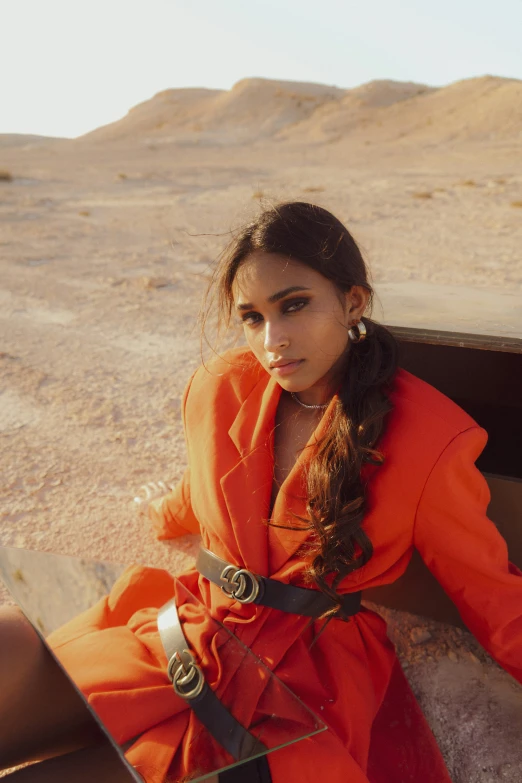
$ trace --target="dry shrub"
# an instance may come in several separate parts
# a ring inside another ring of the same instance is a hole
[[[499,185],[503,185],[506,184],[506,179],[501,177],[499,178],[494,178],[494,182]]]
[[[118,178],[123,180],[127,179],[127,175],[124,173],[118,173]]]
[[[90,211],[86,210],[82,210],[78,212],[79,217],[80,216],[84,216],[85,217],[90,216]]]
[[[511,202],[511,206],[514,207],[518,208],[522,208],[522,200],[516,200]]]
[[[252,195],[252,198],[260,200],[261,199],[265,197],[264,191],[260,190],[256,190]]]
[[[429,199],[433,198],[433,196],[432,192],[426,191],[422,191],[424,192],[414,192],[412,195],[413,198],[422,199]]]
[[[9,182],[13,181],[13,177],[12,175],[9,171],[0,169],[0,181]]]
[[[322,192],[326,191],[324,186],[309,186],[311,187],[307,187],[303,188],[303,192],[313,193],[316,192]]]
[[[459,184],[463,186],[473,187],[477,185],[476,181],[475,181],[472,179],[468,179],[460,182]]]

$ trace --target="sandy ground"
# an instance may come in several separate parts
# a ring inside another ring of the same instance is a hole
[[[385,82],[358,92],[303,88],[247,80],[237,92],[190,96],[172,90],[133,110],[119,123],[76,141],[0,138],[0,168],[11,172],[13,181],[0,181],[0,359],[1,505],[0,544],[122,563],[136,561],[177,571],[190,563],[198,541],[190,536],[172,543],[157,543],[131,501],[142,483],[152,479],[177,480],[186,464],[179,410],[184,383],[200,361],[200,341],[195,322],[210,266],[233,228],[257,211],[259,203],[284,198],[312,200],[334,211],[353,232],[370,264],[376,288],[415,283],[477,290],[492,295],[522,295],[522,118],[513,98],[519,95],[521,82],[484,77],[437,90]],[[522,755],[512,733],[522,729],[522,691],[481,652],[469,635],[404,615],[386,614],[409,677],[439,739],[456,783],[486,783],[503,780],[522,781]],[[427,643],[417,643],[424,631],[432,635]]]

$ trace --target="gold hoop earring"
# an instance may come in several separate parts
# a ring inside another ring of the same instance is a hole
[[[348,335],[352,343],[357,343],[361,342],[366,338],[367,332],[365,325],[361,320],[352,326],[348,331]],[[354,331],[355,327],[357,330],[357,336]]]

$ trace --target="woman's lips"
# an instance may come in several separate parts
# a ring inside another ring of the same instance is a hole
[[[273,372],[281,376],[288,375],[294,372],[305,360],[299,360],[279,367],[275,367],[271,368]]]

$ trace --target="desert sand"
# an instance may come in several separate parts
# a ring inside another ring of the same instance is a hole
[[[124,563],[135,561],[178,571],[192,562],[197,540],[190,536],[171,543],[157,543],[132,500],[140,486],[150,480],[179,478],[187,462],[180,420],[180,397],[189,374],[201,362],[200,339],[195,322],[211,266],[234,228],[255,214],[260,205],[283,199],[311,200],[332,210],[351,229],[370,266],[377,294],[393,287],[395,292],[423,285],[423,308],[444,299],[444,291],[451,287],[457,321],[459,292],[477,292],[477,319],[487,318],[488,299],[508,297],[516,313],[522,311],[522,81],[483,75],[438,88],[420,84],[377,81],[347,91],[324,85],[244,79],[228,91],[197,89],[169,90],[134,108],[122,120],[74,140],[0,135],[0,295],[2,324],[0,422],[2,436],[0,544]],[[406,670],[433,727],[456,783],[522,780],[522,754],[513,738],[513,726],[522,729],[522,690],[481,651],[469,634],[405,615],[385,612]]]

